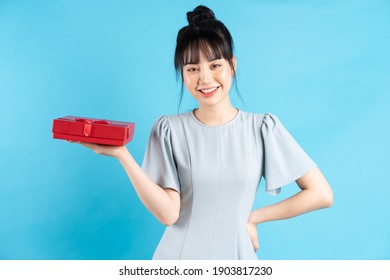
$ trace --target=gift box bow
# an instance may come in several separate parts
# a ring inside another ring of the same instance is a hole
[[[108,121],[103,119],[93,119],[79,118],[74,119],[79,122],[83,122],[84,124],[83,131],[83,135],[87,137],[91,134],[92,129],[92,125],[95,124],[108,124],[112,123]]]

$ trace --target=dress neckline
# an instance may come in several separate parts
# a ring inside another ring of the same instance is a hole
[[[198,124],[204,127],[211,128],[219,128],[224,127],[233,123],[238,119],[240,114],[241,114],[241,109],[240,111],[237,107],[237,114],[230,120],[220,125],[209,125],[205,124],[198,119],[195,115],[195,110],[197,109],[193,109],[190,113],[193,120]]]

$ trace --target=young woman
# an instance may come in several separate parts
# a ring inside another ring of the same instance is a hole
[[[160,222],[167,226],[166,230],[154,254],[154,259],[257,259],[256,251],[259,247],[256,225],[260,223],[290,218],[317,209],[331,206],[333,199],[332,192],[326,180],[316,165],[297,143],[274,115],[243,112],[232,106],[229,95],[233,80],[235,76],[236,60],[233,54],[233,40],[228,30],[223,23],[216,19],[213,12],[205,6],[199,6],[187,14],[189,24],[181,29],[178,34],[175,56],[175,66],[189,92],[198,102],[199,106],[191,112],[158,118],[152,129],[142,168],[135,161],[125,146],[113,147],[85,143],[81,143],[99,154],[116,157],[125,169],[141,201]],[[266,191],[271,194],[278,194],[281,187],[295,180],[301,190],[293,196],[275,204],[252,210],[254,198],[262,176],[266,181]]]

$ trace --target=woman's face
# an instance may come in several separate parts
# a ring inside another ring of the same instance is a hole
[[[209,61],[201,52],[199,63],[197,64],[186,64],[183,68],[183,80],[188,90],[195,99],[199,102],[199,106],[214,106],[220,104],[224,104],[224,102],[229,101],[229,93],[232,83],[232,77],[234,76],[234,72],[231,68],[229,62],[223,58]],[[235,64],[235,59],[233,59],[233,63]]]

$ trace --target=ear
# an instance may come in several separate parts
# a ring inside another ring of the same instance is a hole
[[[232,76],[235,76],[236,71],[237,67],[237,63],[236,58],[234,55],[232,59],[233,67],[232,72]]]

